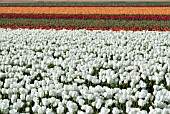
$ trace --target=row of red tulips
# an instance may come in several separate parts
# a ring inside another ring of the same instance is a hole
[[[60,14],[62,15],[58,14],[0,14],[0,18],[36,18],[51,19],[57,18],[60,19],[118,19],[133,20],[170,20],[170,15],[66,15]]]
[[[25,26],[27,25],[19,26],[16,25],[12,26],[0,26],[0,28],[4,28],[8,29],[6,28],[15,29],[21,29],[19,28],[24,29],[44,29],[48,30],[52,29],[59,30],[65,29],[70,30],[77,30],[81,29],[92,30],[107,30],[118,31],[122,30],[129,31],[140,31],[144,30],[153,31],[170,31],[170,28],[167,27],[161,28],[156,27],[152,28],[145,28],[143,27],[139,28],[135,27],[125,28],[122,27],[118,28],[108,28],[102,27],[102,28],[86,27],[82,28],[76,27],[70,27],[72,26],[64,27],[47,27],[39,25],[35,26]]]

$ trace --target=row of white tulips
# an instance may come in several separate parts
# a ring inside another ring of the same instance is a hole
[[[35,30],[19,29],[15,30],[7,29],[0,29],[0,113],[4,113],[17,114],[23,112],[32,113],[63,114],[61,113],[71,114],[75,113],[82,114],[94,114],[92,113],[106,114],[110,113],[117,114],[121,113],[138,114],[170,114],[170,32],[144,31],[138,31],[134,32],[130,31],[122,31],[118,32],[97,30],[93,31],[83,30],[62,30],[58,31],[54,30]]]

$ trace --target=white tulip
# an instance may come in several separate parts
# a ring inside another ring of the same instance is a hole
[[[5,81],[4,86],[4,88],[8,88],[10,84],[8,81]]]
[[[15,95],[14,93],[11,98],[11,102],[14,103],[16,101],[17,97],[16,93]]]
[[[43,114],[45,112],[45,108],[43,107],[39,107],[38,110],[38,114]]]
[[[97,102],[96,104],[96,108],[99,109],[100,109],[100,108],[102,104],[103,103]]]
[[[50,89],[49,92],[50,97],[51,96],[55,96],[56,94],[55,90],[54,89]]]
[[[87,105],[85,110],[87,114],[92,114],[93,112],[93,111],[92,107]]]
[[[82,105],[80,106],[84,105],[85,101],[83,99],[79,99],[78,101],[79,105]]]
[[[139,92],[139,98],[145,98],[148,92],[147,90],[141,90],[141,92]]]
[[[169,109],[169,112],[167,108],[165,108],[162,110],[162,114],[168,114],[170,111]]]
[[[148,114],[146,110],[142,110],[141,112],[140,110],[140,114]]]
[[[27,95],[26,97],[26,101],[31,101],[33,99],[31,95]]]
[[[92,94],[88,94],[87,98],[88,100],[92,100],[94,97]]]
[[[91,81],[93,79],[91,75],[87,75],[88,82],[89,81]]]
[[[128,113],[129,114],[129,113],[131,109],[131,108],[126,106],[126,113]]]
[[[112,110],[112,114],[118,114],[122,112],[116,107],[115,106]]]
[[[3,82],[0,82],[0,87],[4,86],[3,85]]]
[[[125,103],[126,99],[127,98],[121,97],[119,99],[120,104],[121,103]]]
[[[0,107],[0,109],[5,110],[9,107],[9,100],[8,99],[4,99],[1,104]]]
[[[26,107],[25,110],[28,114],[30,112],[30,108],[28,107]]]
[[[56,98],[55,97],[51,97],[49,100],[49,101],[52,105],[56,100]]]
[[[47,108],[46,110],[46,114],[54,114],[52,111],[52,109]]]
[[[49,100],[46,98],[42,98],[42,103],[45,107],[46,106],[49,104]]]
[[[132,103],[131,101],[127,101],[126,103],[126,107],[131,107]]]
[[[162,102],[155,100],[154,103],[154,105],[161,108],[165,108],[166,106],[166,104]]]
[[[170,86],[170,77],[168,78],[166,78],[167,87],[168,86]]]
[[[146,88],[146,83],[145,83],[141,80],[139,83],[140,87],[142,88]]]
[[[145,98],[146,103],[151,97],[151,93],[148,93],[146,97]]]
[[[18,111],[16,109],[12,109],[8,112],[11,114],[20,114],[16,112]]]
[[[138,102],[139,107],[140,106],[144,106],[146,104],[145,100],[139,99]]]
[[[85,114],[87,113],[80,110],[78,110],[77,114]]]
[[[111,99],[109,99],[105,101],[105,107],[111,106],[113,104],[113,100]]]
[[[2,94],[5,94],[6,93],[6,89],[4,88],[1,89]]]
[[[73,110],[73,112],[77,110],[78,108],[77,104],[71,101],[68,101],[66,105],[67,106],[69,111],[72,112]]]
[[[100,113],[101,114],[108,114],[110,111],[110,109],[103,107],[102,106]]]
[[[61,104],[61,106],[57,107],[57,112],[58,114],[62,114],[64,112],[64,108]]]

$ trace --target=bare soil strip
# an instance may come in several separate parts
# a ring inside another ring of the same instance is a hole
[[[170,7],[0,7],[0,13],[5,14],[3,13],[24,14],[141,14],[146,15],[150,14],[155,15],[169,15],[170,13]]]

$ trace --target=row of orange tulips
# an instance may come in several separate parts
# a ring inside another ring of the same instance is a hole
[[[0,7],[0,13],[6,13],[23,14],[142,14],[147,15],[145,14],[160,15],[164,15],[162,14],[169,15],[170,13],[170,7]]]

